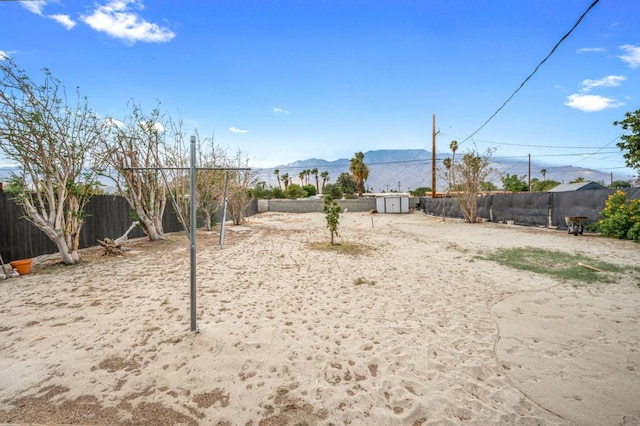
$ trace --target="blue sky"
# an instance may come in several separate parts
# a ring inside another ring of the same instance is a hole
[[[177,1],[85,0],[0,1],[0,56],[9,56],[35,80],[41,81],[40,69],[47,66],[69,89],[78,86],[98,113],[122,119],[130,110],[128,103],[132,98],[149,112],[160,101],[162,110],[174,117],[181,115],[188,131],[197,130],[203,137],[215,133],[216,143],[249,156],[252,167],[268,167],[311,158],[331,160],[352,157],[354,152],[382,149],[431,149],[432,115],[436,114],[438,153],[447,152],[451,140],[465,141],[496,111],[585,12],[594,0],[343,0]],[[640,108],[640,0],[601,0],[505,107],[494,118],[462,145],[460,150],[498,148],[493,157],[531,158],[546,163],[596,168],[622,176],[634,174],[625,165],[616,143],[623,131],[611,123]]]

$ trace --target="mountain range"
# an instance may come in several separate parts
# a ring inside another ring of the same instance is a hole
[[[432,187],[432,155],[429,151],[418,149],[398,149],[396,150],[382,150],[366,151],[364,161],[370,171],[366,186],[371,192],[388,192],[392,191],[405,192],[420,187]],[[258,182],[262,181],[273,187],[278,186],[275,170],[279,171],[280,178],[287,173],[292,183],[300,184],[299,174],[304,171],[317,168],[319,173],[326,171],[330,174],[328,183],[333,183],[341,173],[349,172],[349,159],[344,158],[333,161],[313,158],[301,160],[271,168],[255,169],[255,176]],[[544,179],[539,171],[546,168],[546,179],[564,183],[568,183],[580,177],[586,180],[608,185],[614,180],[626,180],[608,173],[588,168],[568,166],[550,166],[537,161],[531,161],[531,178]],[[491,162],[492,173],[489,179],[499,188],[503,187],[500,178],[507,175],[529,176],[529,165],[527,161],[510,160],[497,160]],[[4,167],[0,166],[0,182],[7,179],[11,173],[18,170],[13,167]],[[438,191],[446,189],[442,171],[436,171],[436,187]],[[452,154],[437,154],[436,163],[438,168],[442,169],[441,161]],[[315,178],[311,175],[310,182],[315,184]]]
[[[432,187],[432,152],[420,149],[399,149],[395,150],[377,150],[365,152],[364,162],[370,168],[369,176],[365,186],[373,192],[386,192],[393,191],[404,192],[420,187]],[[531,178],[544,179],[539,171],[546,168],[546,179],[566,184],[582,176],[584,180],[597,182],[606,186],[618,178],[609,173],[587,168],[568,166],[550,166],[534,160],[529,166],[528,161],[514,160],[491,160],[492,173],[489,178],[498,188],[503,187],[500,178],[507,174],[521,177],[529,175],[529,167],[531,167]],[[274,172],[278,169],[280,177],[287,173],[292,183],[301,184],[299,173],[316,168],[320,172],[327,171],[329,175],[329,183],[333,183],[340,174],[349,171],[349,159],[344,158],[333,161],[312,158],[305,160],[301,160],[271,168],[257,169],[256,180],[264,182],[269,186],[278,186],[277,178]],[[436,187],[439,191],[446,188],[442,171],[442,160],[452,154],[438,154],[436,158],[437,169],[436,174]],[[315,184],[315,177],[311,176],[310,181]]]

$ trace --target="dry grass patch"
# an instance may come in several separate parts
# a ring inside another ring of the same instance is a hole
[[[518,247],[514,248],[501,248],[479,258],[493,261],[515,269],[528,271],[551,276],[559,279],[589,283],[603,282],[608,283],[615,281],[610,273],[623,273],[636,268],[627,268],[590,258],[580,253],[572,254],[556,250],[550,250],[533,247]]]
[[[365,255],[371,252],[373,248],[367,245],[363,244],[356,244],[348,242],[341,243],[335,244],[331,244],[328,242],[315,242],[309,244],[309,248],[316,250],[326,251],[353,256],[360,256]]]

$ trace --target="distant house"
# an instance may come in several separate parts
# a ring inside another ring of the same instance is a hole
[[[565,192],[587,190],[592,190],[605,189],[607,188],[595,182],[580,182],[578,183],[562,184],[555,187],[546,192]]]

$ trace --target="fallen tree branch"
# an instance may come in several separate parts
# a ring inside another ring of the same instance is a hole
[[[124,234],[120,237],[115,240],[116,245],[119,247],[125,242],[126,242],[128,238],[128,234],[137,226],[139,225],[139,221],[134,221],[132,224]]]
[[[104,251],[102,256],[114,254],[112,255],[122,255],[125,250],[117,245],[115,241],[109,238],[105,238],[104,240],[97,240],[99,244],[103,247]]]
[[[581,262],[578,262],[578,265],[594,271],[599,272],[605,272],[604,270],[588,265]]]
[[[103,255],[110,255],[112,254],[117,255],[121,255],[127,250],[121,245],[128,240],[128,234],[140,223],[135,220],[125,233],[120,237],[114,240],[109,238],[105,238],[104,240],[97,240],[104,250]]]

